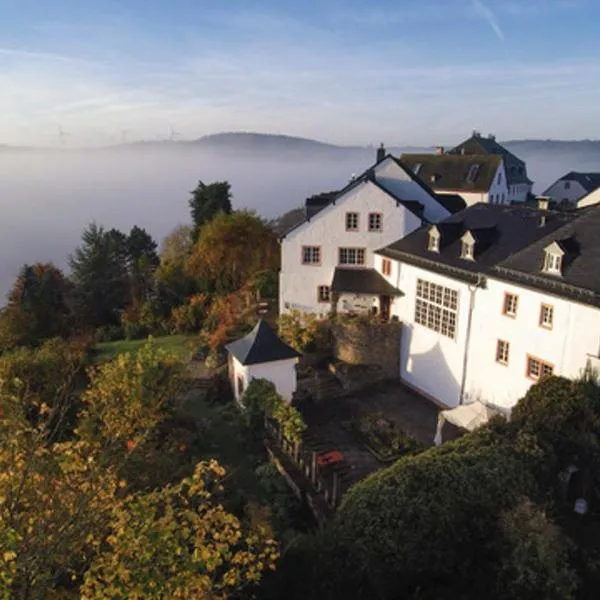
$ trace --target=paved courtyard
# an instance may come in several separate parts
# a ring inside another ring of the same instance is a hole
[[[439,409],[436,405],[399,383],[393,382],[374,385],[368,390],[349,396],[307,402],[301,409],[308,426],[306,437],[306,444],[319,453],[336,450],[342,453],[343,460],[339,467],[347,487],[389,464],[382,462],[358,442],[354,434],[344,425],[366,414],[375,414],[395,422],[406,432],[426,447],[433,445]],[[450,424],[446,424],[444,430],[444,441],[459,436],[460,432]]]

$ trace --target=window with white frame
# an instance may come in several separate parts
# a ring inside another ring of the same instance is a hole
[[[448,337],[454,339],[456,335],[458,316],[458,291],[436,284],[424,280],[418,279],[417,284],[415,311],[415,322],[430,329]]]
[[[365,265],[365,248],[339,248],[339,265]]]
[[[331,301],[330,300],[330,287],[326,285],[320,285],[322,286],[318,286],[318,291],[317,289],[318,295],[318,301],[323,303]]]
[[[320,264],[321,260],[321,250],[320,246],[303,246],[302,251],[302,263],[306,265],[316,265]]]
[[[509,357],[510,345],[508,341],[502,340],[497,340],[496,357],[496,362],[500,363],[504,365],[508,365]]]
[[[369,224],[368,222],[370,232],[378,232],[382,230],[382,213],[369,213]]]
[[[536,381],[553,374],[554,369],[553,365],[535,357],[527,356],[526,370],[526,374],[528,378],[536,380]]]
[[[544,263],[544,271],[551,274],[561,274],[562,260],[562,256],[548,251],[546,251]]]
[[[358,231],[359,225],[359,214],[356,212],[347,212],[346,215],[346,231]]]
[[[540,326],[548,329],[552,329],[553,325],[553,306],[546,304],[542,304],[540,310],[539,324]]]

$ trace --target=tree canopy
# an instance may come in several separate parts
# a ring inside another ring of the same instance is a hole
[[[197,186],[191,193],[191,197],[189,203],[192,219],[194,226],[194,239],[197,239],[201,228],[215,217],[219,213],[231,214],[232,210],[230,184],[226,181],[219,181],[208,184],[199,181]]]

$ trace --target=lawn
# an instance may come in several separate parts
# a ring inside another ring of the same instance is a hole
[[[199,346],[198,336],[190,335],[172,335],[152,338],[156,346],[185,360],[190,358],[195,349]],[[112,359],[121,354],[134,352],[147,342],[147,339],[139,340],[121,340],[110,342],[98,343],[95,348],[94,363],[99,364]]]

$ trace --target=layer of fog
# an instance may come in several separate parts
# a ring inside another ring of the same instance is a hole
[[[108,228],[115,227],[125,231],[135,225],[146,228],[159,241],[178,224],[189,221],[188,197],[198,181],[228,180],[232,185],[235,208],[253,208],[265,217],[272,218],[300,205],[311,194],[343,187],[353,173],[359,173],[373,163],[375,150],[335,150],[310,155],[289,153],[274,155],[219,153],[199,148],[154,147],[75,152],[6,151],[0,152],[0,306],[23,263],[50,262],[67,269],[69,255],[79,243],[81,232],[92,220]],[[576,156],[578,164],[574,164],[572,155],[527,156],[530,175],[536,182],[535,191],[541,192],[547,184],[571,169],[598,169],[582,156]]]

